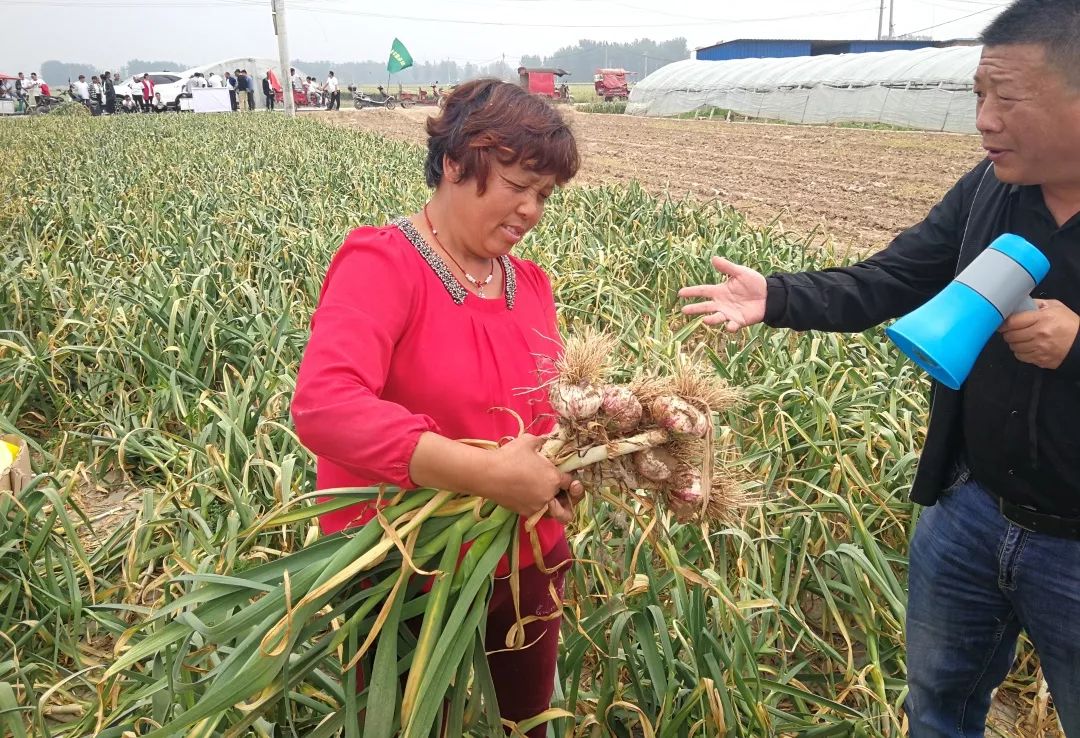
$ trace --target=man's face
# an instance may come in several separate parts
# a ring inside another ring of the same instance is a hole
[[[1031,184],[1073,187],[1080,185],[1080,90],[1070,85],[1063,73],[1048,63],[1042,46],[1033,43],[984,47],[976,73],[974,89],[977,96],[977,126],[998,178],[1011,184]]]
[[[32,73],[31,75],[31,79],[33,80],[37,80],[37,76],[36,73]]]

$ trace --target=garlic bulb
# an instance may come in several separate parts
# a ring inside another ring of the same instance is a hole
[[[705,437],[709,426],[709,419],[706,414],[685,400],[677,396],[665,395],[656,398],[651,404],[649,409],[653,419],[661,427],[681,436],[697,438]]]
[[[608,425],[612,430],[621,433],[626,433],[635,429],[639,424],[643,411],[641,403],[629,388],[623,385],[611,385],[604,387],[601,407],[603,414],[609,418]]]
[[[572,385],[561,383],[556,383],[549,389],[549,398],[555,412],[562,418],[570,420],[586,420],[595,416],[601,407],[602,401],[602,393],[595,387],[586,383]]]
[[[693,467],[684,466],[676,470],[667,491],[669,509],[674,513],[679,520],[686,521],[692,518],[701,511],[703,500],[701,472]]]
[[[633,454],[634,470],[642,477],[651,481],[658,482],[666,481],[671,478],[677,466],[675,459],[665,451],[655,448],[649,448]]]

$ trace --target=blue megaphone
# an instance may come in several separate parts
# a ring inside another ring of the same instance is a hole
[[[886,334],[905,354],[942,384],[956,390],[963,384],[987,341],[1007,317],[1015,313],[1035,309],[1030,293],[1045,277],[1049,270],[1049,261],[1036,247],[1022,237],[1012,234],[1000,236],[944,289],[927,303],[900,319],[886,330]]]

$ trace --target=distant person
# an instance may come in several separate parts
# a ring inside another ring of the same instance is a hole
[[[93,115],[100,115],[103,109],[104,92],[100,77],[97,75],[93,75],[88,86],[89,102],[88,106]]]
[[[262,81],[262,88],[265,99],[265,106],[268,111],[273,111],[275,108],[275,92],[271,78],[271,72],[269,69]]]
[[[237,78],[232,75],[228,70],[224,72],[223,86],[229,90],[230,106],[232,111],[238,111],[237,86]]]
[[[104,99],[103,108],[105,113],[112,114],[116,112],[116,93],[114,84],[111,73],[107,71],[102,74],[103,101]]]
[[[290,68],[290,83],[293,90],[303,92],[304,90],[304,78],[299,74],[295,68]]]
[[[32,72],[29,79],[23,79],[22,88],[27,105],[32,108],[36,107],[40,101],[40,81],[38,80],[36,72]]]
[[[144,112],[150,112],[151,107],[155,94],[155,85],[149,74],[144,74],[140,83],[142,95],[142,106]]]
[[[327,106],[327,110],[340,110],[340,94],[338,81],[333,71],[330,71],[324,86],[328,99]]]
[[[217,73],[212,71],[206,78],[207,86],[211,88],[220,88],[224,86],[222,83],[222,79]]]
[[[255,108],[255,84],[253,78],[246,69],[241,69],[245,82],[245,91],[247,98],[247,109],[253,111]]]
[[[72,83],[72,94],[74,98],[89,108],[90,102],[90,96],[89,87],[84,74],[80,74],[76,82]]]
[[[238,103],[237,110],[242,111],[247,110],[247,106],[246,83],[247,85],[246,75],[243,70],[237,69],[235,72],[236,85],[237,103]]]
[[[310,105],[318,105],[321,99],[320,97],[321,91],[316,78],[312,76],[307,78],[305,86],[305,90],[309,106]]]

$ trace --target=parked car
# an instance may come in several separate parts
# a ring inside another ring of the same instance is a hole
[[[184,91],[184,85],[191,72],[172,72],[168,71],[154,72],[148,72],[155,85],[155,93],[159,95],[168,108],[174,110],[179,109],[179,97]],[[141,82],[144,73],[141,72],[135,75],[115,84],[117,97],[121,98],[125,95],[131,95],[137,99],[142,99],[142,87]]]

